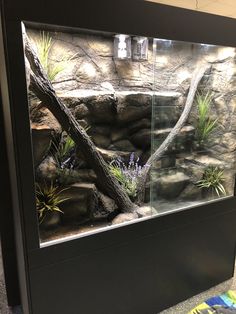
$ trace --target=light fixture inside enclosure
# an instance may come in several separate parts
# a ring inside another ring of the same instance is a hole
[[[209,49],[212,47],[214,47],[214,45],[207,44],[201,43],[200,45],[202,49],[208,50]]]
[[[133,55],[132,53],[133,60],[140,61],[144,61],[148,59],[148,39],[147,37],[143,37],[137,36],[133,38]]]
[[[170,48],[172,45],[172,40],[171,40],[156,38],[154,41],[156,48],[161,50],[163,49]]]
[[[119,34],[114,36],[114,57],[117,59],[130,59],[131,57],[131,37],[128,35],[123,34]]]
[[[197,51],[200,49],[201,52],[204,53],[209,53],[210,50],[214,49],[215,46],[213,45],[201,43],[202,44],[196,44]]]

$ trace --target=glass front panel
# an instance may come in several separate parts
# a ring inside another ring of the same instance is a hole
[[[185,208],[233,194],[235,167],[235,103],[233,89],[234,81],[235,49],[149,38],[133,35],[108,33],[78,29],[76,30],[27,24],[26,33],[23,25],[25,45],[30,48],[26,54],[26,69],[35,175],[36,203],[40,239],[41,243],[66,240],[154,217],[164,212]],[[37,70],[37,58],[41,64],[43,72]]]
[[[154,92],[152,114],[152,141],[151,153],[159,152],[158,157],[152,164],[150,174],[151,202],[158,214],[195,205],[227,196],[233,195],[235,175],[235,155],[234,151],[236,147],[235,134],[235,102],[234,85],[235,49],[233,48],[201,44],[197,44],[167,40],[154,39]]]

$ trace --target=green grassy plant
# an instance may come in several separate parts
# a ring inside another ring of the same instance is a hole
[[[62,61],[58,63],[54,64],[50,62],[49,57],[52,46],[52,37],[50,37],[49,33],[45,33],[44,30],[40,35],[40,37],[37,43],[38,57],[42,66],[50,81],[53,81],[57,75],[65,69],[65,66],[63,61]]]
[[[124,188],[126,192],[131,198],[135,198],[136,197],[137,189],[137,185],[135,181],[128,177],[127,176],[119,166],[119,165],[115,164],[110,164],[109,166],[111,173],[115,176],[118,181]]]
[[[58,212],[63,213],[60,209],[60,204],[61,204],[67,200],[69,198],[62,198],[61,193],[67,189],[62,189],[57,186],[55,186],[51,181],[51,184],[49,185],[45,183],[43,184],[36,184],[36,206],[38,213],[39,220],[39,224],[41,224],[46,216],[48,212]]]
[[[65,169],[73,169],[75,160],[76,160],[76,147],[75,143],[71,137],[65,132],[62,132],[59,138],[59,139],[55,137],[52,141],[51,149],[50,150],[51,154],[54,159],[56,163],[58,168],[62,170]],[[82,127],[85,132],[86,132],[91,128],[88,126],[84,127]]]
[[[196,130],[195,136],[197,141],[200,146],[204,145],[207,141],[212,133],[214,132],[217,127],[217,123],[218,119],[211,119],[210,116],[210,110],[212,99],[212,97],[210,93],[205,94],[207,95],[197,94],[196,101],[197,106],[198,110],[198,118],[197,122],[195,126]]]
[[[204,171],[202,179],[198,181],[196,185],[200,188],[211,192],[217,194],[218,197],[222,196],[226,196],[226,191],[223,185],[223,183],[225,180],[223,176],[224,172],[225,171],[219,168],[220,167],[209,166]]]
[[[52,150],[51,148],[52,155],[56,163],[58,168],[61,169],[66,168],[66,161],[68,161],[68,163],[71,156],[70,155],[73,151],[75,148],[75,144],[71,137],[67,135],[65,137],[65,133],[62,133],[58,142],[55,138],[52,142]]]

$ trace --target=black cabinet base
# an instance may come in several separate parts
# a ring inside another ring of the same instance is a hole
[[[123,244],[102,249],[86,254],[43,267],[32,269],[30,275],[32,292],[33,314],[49,314],[53,313],[62,314],[156,314],[165,309],[228,279],[233,276],[235,241],[234,232],[235,228],[236,214],[235,210],[224,214],[219,214],[199,221],[176,227],[144,237],[130,240]]]

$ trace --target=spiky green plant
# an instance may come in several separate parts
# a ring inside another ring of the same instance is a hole
[[[195,136],[197,141],[200,146],[204,145],[207,141],[212,133],[214,132],[217,127],[217,125],[218,119],[212,119],[210,116],[210,109],[212,100],[212,96],[209,92],[204,95],[200,94],[197,94],[196,101],[198,112],[198,117],[197,122],[195,126],[196,130]]]
[[[41,184],[36,183],[36,207],[38,212],[39,224],[41,224],[46,216],[48,212],[58,212],[63,213],[60,208],[60,204],[61,204],[67,200],[69,199],[67,198],[63,198],[61,195],[62,192],[66,190],[54,185],[52,181],[50,184],[45,184],[47,183]]]
[[[204,189],[213,193],[216,193],[219,198],[221,195],[226,196],[226,191],[224,187],[223,183],[225,180],[223,176],[224,174],[224,170],[223,170],[218,167],[213,166],[209,166],[204,171],[202,179],[198,181],[196,185],[200,188],[203,189]]]
[[[59,139],[55,138],[52,140],[51,153],[51,154],[55,161],[59,169],[73,169],[75,160],[76,158],[75,150],[76,146],[74,141],[73,140],[66,132],[62,132]],[[90,128],[89,126],[83,127],[81,126],[86,133]]]
[[[45,33],[45,31],[41,32],[39,40],[37,41],[37,45],[38,57],[42,66],[50,81],[53,81],[57,75],[65,69],[65,66],[63,60],[61,62],[53,64],[50,60],[49,57],[52,46],[52,37],[50,37],[49,33]]]
[[[52,146],[51,151],[53,157],[56,163],[58,168],[61,169],[66,168],[66,161],[68,163],[71,156],[70,156],[75,148],[75,144],[74,142],[69,135],[66,135],[66,137],[64,131],[61,135],[59,140],[54,139],[52,142]]]

